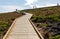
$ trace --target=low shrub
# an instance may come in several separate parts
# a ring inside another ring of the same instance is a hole
[[[57,36],[52,36],[48,39],[60,39],[60,35],[55,35]]]

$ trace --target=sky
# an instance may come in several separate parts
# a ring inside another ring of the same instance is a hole
[[[0,12],[6,12],[15,11],[16,9],[21,10],[26,9],[30,9],[34,7],[32,6],[36,6],[37,8],[41,7],[54,6],[58,4],[56,3],[60,3],[60,0],[0,0]]]

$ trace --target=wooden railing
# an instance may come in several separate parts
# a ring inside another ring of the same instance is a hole
[[[44,38],[38,30],[37,28],[30,19],[28,19],[32,25],[33,27],[40,39],[44,39]]]

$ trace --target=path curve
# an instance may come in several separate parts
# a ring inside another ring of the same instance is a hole
[[[6,39],[40,39],[32,26],[28,19],[30,19],[32,15],[33,14],[25,13],[27,14],[23,16],[18,18],[18,20],[17,18],[13,28],[11,30],[9,34]]]

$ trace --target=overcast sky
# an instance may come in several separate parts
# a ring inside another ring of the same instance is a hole
[[[14,11],[15,9],[19,9],[19,10],[31,8],[36,5],[36,7],[42,7],[49,6],[53,6],[57,4],[58,3],[60,3],[60,0],[0,0],[0,12],[5,12]]]

